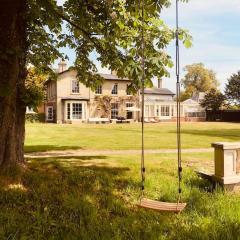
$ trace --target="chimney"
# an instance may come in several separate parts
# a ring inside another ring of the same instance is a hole
[[[162,88],[162,79],[158,79],[158,88]]]
[[[64,60],[63,58],[59,63],[58,66],[59,73],[64,72],[66,69],[67,71],[67,64]]]

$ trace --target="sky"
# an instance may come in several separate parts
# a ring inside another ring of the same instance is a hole
[[[188,29],[193,38],[193,47],[189,49],[184,48],[181,44],[180,52],[181,70],[181,77],[185,76],[184,75],[183,67],[187,65],[200,62],[204,63],[206,67],[214,70],[221,85],[220,86],[221,90],[224,90],[224,86],[231,74],[236,73],[240,68],[240,0],[190,0],[189,3],[181,3],[179,6],[179,24],[181,28]],[[172,27],[175,27],[175,0],[172,0],[173,4],[170,8],[164,9],[161,16],[166,23]],[[175,91],[175,77],[174,68],[170,70],[170,78],[165,78],[162,86]],[[175,49],[174,42],[172,42],[167,50],[175,61]],[[63,50],[70,57],[69,64],[71,65],[74,60],[74,52],[68,49]],[[102,69],[99,63],[97,63],[98,71],[107,73],[108,69]],[[96,57],[93,53],[91,58],[95,59]],[[59,4],[65,0],[58,0]]]

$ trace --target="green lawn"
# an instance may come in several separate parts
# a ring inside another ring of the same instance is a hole
[[[108,156],[66,157],[28,160],[27,167],[24,172],[20,173],[13,172],[0,175],[0,239],[36,239],[76,240],[80,239],[87,240],[117,240],[124,239],[128,240],[193,239],[211,240],[216,239],[240,239],[240,195],[224,193],[219,189],[212,193],[209,183],[200,179],[195,175],[193,170],[200,167],[210,168],[212,156],[211,152],[196,154],[183,154],[184,173],[183,178],[183,200],[188,203],[186,210],[180,215],[159,213],[140,209],[134,205],[138,202],[140,178],[140,161],[139,156]],[[176,201],[177,183],[177,167],[175,154],[156,154],[146,156],[146,196],[154,199],[170,201]],[[60,125],[54,128],[64,129]],[[78,130],[82,128],[73,126]]]
[[[99,150],[108,149],[118,150],[127,149],[140,149],[140,124],[112,125],[90,125],[86,124],[78,125],[66,125],[44,124],[26,124],[26,143],[25,148],[26,152],[51,150],[78,149],[95,149]],[[239,141],[240,137],[240,124],[236,123],[184,123],[182,126],[182,144],[183,148],[205,148],[210,147],[212,142],[219,141]],[[162,123],[158,124],[146,124],[145,143],[146,149],[173,148],[176,148],[176,125],[173,123]]]
[[[219,186],[214,192],[210,183],[197,177],[194,169],[213,169],[213,153],[183,153],[183,200],[187,202],[187,207],[184,212],[179,215],[147,211],[136,206],[139,200],[140,190],[140,155],[98,156],[93,152],[92,156],[64,157],[57,157],[33,159],[28,159],[26,166],[22,171],[13,170],[6,173],[0,173],[0,239],[16,239],[85,240],[156,240],[197,239],[201,240],[224,239],[240,239],[240,195],[221,191]],[[25,148],[27,152],[36,151],[74,149],[103,150],[140,149],[140,124],[124,125],[64,125],[42,124],[26,124],[26,143]],[[148,154],[146,158],[146,197],[157,200],[173,202],[177,200],[177,167],[176,154]],[[210,147],[211,142],[220,141],[239,141],[240,133],[240,124],[224,123],[184,123],[182,131],[183,148],[201,148]],[[145,136],[147,149],[174,148],[176,143],[175,124],[170,123],[146,124],[146,132]]]

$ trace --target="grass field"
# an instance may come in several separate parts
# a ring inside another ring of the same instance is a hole
[[[26,171],[20,172],[1,173],[0,178],[0,239],[37,239],[76,240],[80,239],[87,240],[124,240],[197,239],[207,240],[218,239],[240,239],[240,196],[228,193],[224,193],[219,189],[214,192],[208,182],[200,179],[195,175],[193,170],[201,166],[210,167],[212,156],[211,153],[183,154],[184,173],[183,178],[183,199],[188,204],[186,209],[181,215],[158,213],[141,209],[134,205],[138,202],[140,182],[140,161],[139,156],[100,156],[51,158],[28,160]],[[147,156],[146,161],[147,172],[146,177],[146,196],[154,199],[168,201],[176,201],[177,195],[177,167],[175,154],[156,154]]]
[[[26,152],[40,151],[55,150],[74,149],[104,150],[108,149],[113,150],[136,149],[140,149],[140,124],[112,125],[91,125],[87,124],[79,125],[66,125],[44,124],[26,124],[26,143],[25,148]],[[239,141],[240,137],[240,124],[236,123],[184,123],[182,126],[182,148],[206,148],[211,147],[211,142],[222,141]],[[168,148],[172,149],[176,147],[176,125],[173,123],[161,123],[159,124],[146,124],[145,139],[145,145],[146,149],[151,149]]]
[[[72,156],[27,159],[26,167],[20,170],[12,169],[7,172],[0,172],[0,239],[13,240],[17,239],[24,240],[80,240],[176,240],[195,239],[199,240],[240,239],[240,194],[225,192],[219,187],[213,191],[210,183],[197,177],[194,169],[209,170],[213,168],[213,153],[183,153],[183,193],[182,198],[187,204],[186,209],[179,215],[147,211],[136,206],[139,201],[140,191],[140,155],[100,156],[96,155],[93,150],[117,150],[140,149],[140,124],[122,125],[64,125],[42,124],[26,124],[26,143],[25,148],[26,152],[72,149],[86,149],[92,156]],[[152,199],[173,202],[177,201],[177,167],[176,154],[161,154],[146,154],[146,171],[145,196]],[[240,133],[240,125],[228,123],[184,123],[182,130],[183,148],[208,148],[213,141],[239,141]],[[176,148],[176,141],[175,124],[169,123],[161,124],[146,124],[146,149]]]

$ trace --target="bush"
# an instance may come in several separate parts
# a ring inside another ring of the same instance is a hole
[[[37,122],[45,122],[45,114],[43,113],[27,113],[25,117],[25,121],[28,122],[32,123]]]

